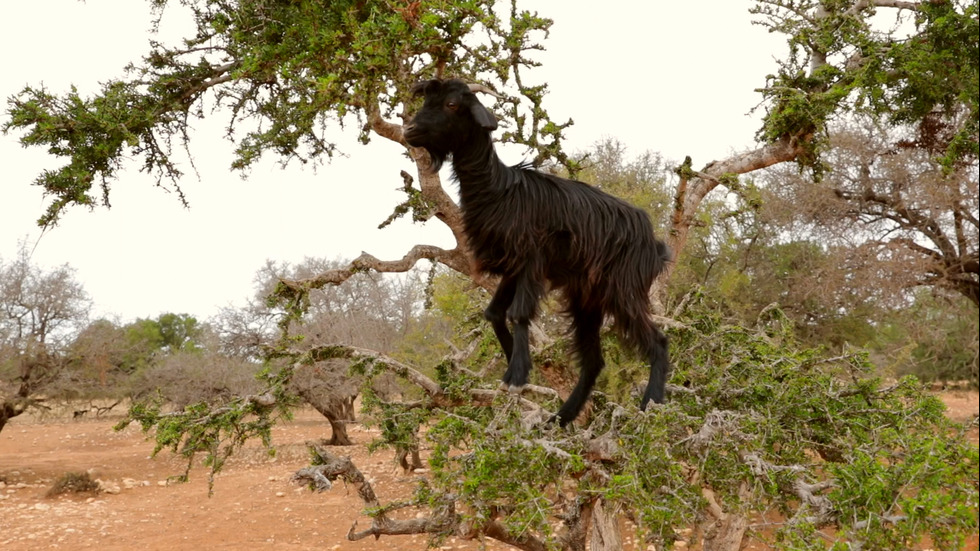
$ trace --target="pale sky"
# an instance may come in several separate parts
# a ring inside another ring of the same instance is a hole
[[[399,170],[415,171],[398,146],[378,137],[365,147],[356,142],[356,128],[340,137],[343,156],[316,170],[294,166],[283,169],[269,157],[244,179],[229,170],[233,146],[220,133],[227,119],[216,113],[213,124],[198,124],[191,145],[198,173],[185,164],[181,185],[192,207],[185,210],[174,194],[154,186],[154,179],[138,172],[135,158],[112,186],[111,209],[71,209],[58,226],[41,237],[35,222],[46,204],[40,189],[30,184],[38,173],[60,162],[38,148],[22,149],[13,134],[0,137],[0,258],[13,260],[21,240],[28,240],[36,264],[47,267],[69,263],[93,300],[93,316],[152,317],[164,312],[187,313],[206,320],[224,306],[241,305],[251,294],[254,274],[268,259],[297,263],[305,257],[352,258],[364,250],[382,259],[399,258],[416,242],[451,247],[450,232],[437,220],[421,226],[404,219],[381,231],[376,228],[401,200]],[[583,151],[606,136],[619,139],[635,154],[650,150],[677,161],[691,154],[696,168],[752,146],[760,115],[747,114],[761,99],[754,89],[762,87],[786,48],[782,39],[751,23],[748,1],[648,2],[609,0],[599,3],[528,0],[521,4],[555,20],[539,68],[524,77],[550,84],[545,106],[555,120],[575,119],[567,134],[566,150]],[[0,10],[1,95],[5,100],[30,83],[60,93],[74,83],[84,94],[96,91],[99,82],[120,77],[124,66],[149,51],[149,2],[126,0],[38,0],[31,2],[6,2]],[[165,19],[164,38],[176,36],[183,22]],[[520,151],[502,155],[509,164],[523,160]]]

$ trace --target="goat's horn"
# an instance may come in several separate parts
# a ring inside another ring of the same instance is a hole
[[[474,93],[480,92],[485,93],[494,97],[498,99],[504,99],[504,98],[489,88],[481,84],[476,84],[472,83],[468,84],[469,90]]]

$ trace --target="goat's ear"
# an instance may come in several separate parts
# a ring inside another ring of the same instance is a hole
[[[497,123],[494,115],[477,100],[475,98],[470,102],[470,109],[475,121],[483,128],[486,130],[495,130],[497,127]]]
[[[425,80],[419,82],[412,86],[410,91],[412,95],[417,96],[425,94],[431,85],[439,82],[436,80]]]

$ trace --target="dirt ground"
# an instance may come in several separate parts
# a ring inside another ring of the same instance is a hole
[[[300,412],[292,423],[275,428],[274,437],[278,452],[273,460],[256,445],[233,459],[217,479],[213,498],[207,496],[207,471],[197,467],[186,484],[167,484],[167,477],[181,473],[183,464],[166,451],[151,459],[152,446],[134,425],[118,433],[110,429],[118,418],[44,419],[14,418],[0,435],[0,549],[9,550],[71,549],[128,550],[241,549],[324,550],[425,550],[425,536],[370,538],[356,542],[347,541],[346,534],[356,519],[363,529],[370,519],[359,514],[363,503],[339,483],[331,491],[316,495],[288,481],[293,472],[309,464],[304,442],[328,436],[329,426],[313,410]],[[359,445],[335,449],[339,454],[348,455],[372,482],[382,502],[411,494],[414,479],[393,469],[392,454],[387,450],[368,455],[364,445],[374,437],[371,431],[355,426],[350,433]],[[111,492],[80,494],[50,498],[45,495],[55,480],[66,473],[88,471]],[[970,419],[978,413],[978,393],[958,391],[943,394],[952,418]],[[481,542],[450,539],[441,544],[441,549],[481,550]],[[634,544],[625,534],[627,549],[644,549]],[[485,548],[493,551],[505,548],[490,541]],[[976,536],[966,549],[977,550]]]

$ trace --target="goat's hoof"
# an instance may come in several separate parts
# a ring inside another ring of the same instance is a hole
[[[547,421],[546,425],[550,428],[565,428],[569,423],[563,421],[561,416],[559,414],[555,414],[550,417]]]

